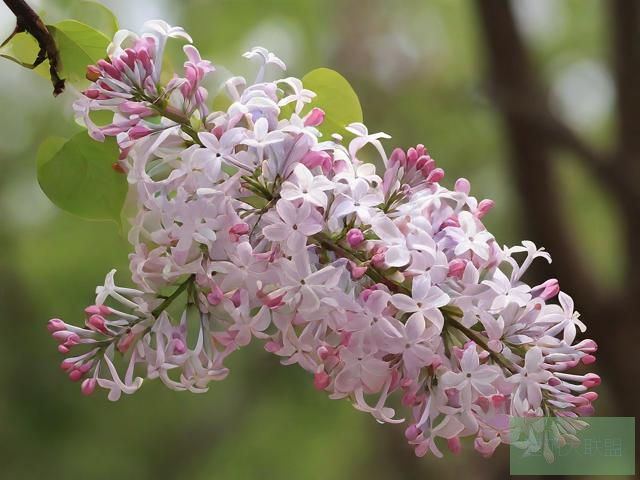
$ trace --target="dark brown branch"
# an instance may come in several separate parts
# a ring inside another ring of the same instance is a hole
[[[617,91],[618,109],[619,135],[622,162],[628,166],[633,163],[637,165],[633,173],[637,175],[640,171],[640,163],[637,156],[640,152],[640,124],[638,120],[640,116],[640,91],[638,87],[640,80],[640,3],[635,0],[613,0],[607,3],[610,8],[612,44],[613,48],[613,61],[616,75],[615,79]]]
[[[54,88],[53,93],[55,97],[64,90],[65,82],[60,76],[59,71],[61,64],[59,53],[55,40],[36,12],[23,0],[4,0],[4,2],[16,17],[16,27],[8,39],[3,44],[3,45],[17,33],[26,32],[33,36],[37,42],[40,49],[36,59],[30,68],[34,68],[40,64],[46,59],[49,61],[51,82]]]
[[[638,328],[633,313],[640,292],[628,281],[620,292],[606,292],[602,282],[598,282],[586,260],[578,254],[578,245],[571,236],[561,212],[563,204],[552,163],[551,148],[558,143],[558,131],[562,140],[577,150],[585,150],[582,144],[555,123],[545,126],[534,123],[516,109],[505,107],[505,102],[498,101],[497,106],[501,110],[511,150],[511,163],[526,216],[526,227],[529,235],[549,248],[554,257],[553,270],[562,281],[562,289],[573,295],[584,317],[588,321],[590,336],[600,344],[599,355],[606,369],[603,378],[616,395],[620,415],[633,415],[636,409],[634,386],[628,379],[640,376],[640,362],[629,361],[628,339],[637,336]],[[544,105],[546,98],[529,59],[525,45],[516,27],[510,2],[502,0],[477,0],[477,6],[486,43],[491,83],[496,97],[512,99],[507,103],[523,102],[527,105]],[[626,197],[622,190],[612,194],[621,207],[627,231],[628,245],[634,241],[633,230],[639,226],[640,210],[640,203]],[[630,269],[638,280],[638,258],[634,257],[631,245],[630,250]],[[591,162],[601,161],[600,157],[584,151]],[[619,43],[621,59],[627,47],[626,43]],[[621,168],[620,160],[616,158],[616,168]],[[640,235],[636,234],[635,239],[637,249]],[[640,113],[640,108],[634,106],[635,114]],[[595,178],[604,183],[601,176]]]
[[[493,100],[502,111],[509,111],[510,115],[519,117],[523,123],[527,123],[531,129],[542,134],[551,145],[563,149],[576,155],[592,173],[604,182],[606,187],[611,191],[622,194],[639,201],[635,187],[616,165],[616,154],[600,151],[586,142],[574,131],[552,113],[545,103],[536,102],[521,98],[511,98],[504,92],[493,90]]]
[[[561,212],[562,200],[559,196],[553,170],[549,137],[550,131],[556,132],[560,123],[547,124],[552,115],[545,113],[546,98],[533,69],[522,39],[517,30],[509,2],[501,0],[478,0],[477,4],[486,40],[492,95],[502,113],[511,149],[511,164],[526,214],[527,227],[534,240],[546,246],[555,257],[554,270],[563,278],[565,290],[587,294],[591,300],[598,299],[600,291],[580,255]],[[561,134],[565,136],[569,130],[560,129]],[[525,112],[540,112],[533,116]]]
[[[637,298],[640,294],[640,278],[638,271],[640,264],[640,204],[638,197],[640,193],[640,111],[640,58],[640,2],[633,0],[613,0],[607,3],[610,9],[613,56],[618,106],[619,169],[635,189],[636,197],[628,200],[622,206],[625,217],[625,237],[629,258],[626,273],[625,284],[629,288],[629,298]]]

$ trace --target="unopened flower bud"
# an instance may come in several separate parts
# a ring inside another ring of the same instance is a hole
[[[347,233],[346,237],[347,241],[352,248],[358,247],[365,239],[363,232],[359,229],[355,228],[351,228]]]
[[[304,126],[314,126],[312,127],[318,126],[323,123],[325,117],[325,113],[321,108],[314,107],[309,114],[305,117],[304,122]]]

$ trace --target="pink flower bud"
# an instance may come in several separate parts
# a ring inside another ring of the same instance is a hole
[[[243,235],[248,233],[250,228],[248,224],[246,223],[239,223],[237,224],[236,224],[230,228],[230,233],[232,233],[238,235]]]
[[[411,425],[405,429],[405,438],[409,441],[414,441],[419,436],[421,432],[419,428],[414,424]]]
[[[137,115],[141,117],[147,116],[151,115],[155,113],[152,109],[139,102],[126,101],[120,104],[118,108],[124,113],[133,114]]]
[[[352,280],[359,280],[364,277],[366,273],[368,268],[365,266],[358,266],[354,265],[350,270]]]
[[[275,353],[282,349],[282,345],[278,344],[278,343],[273,341],[269,341],[264,345],[265,350],[271,353]]]
[[[595,409],[591,404],[587,404],[585,405],[581,405],[574,409],[575,413],[582,417],[587,417],[591,416],[595,413]]]
[[[216,283],[213,283],[211,288],[212,288],[211,292],[207,295],[207,299],[210,304],[214,306],[219,305],[224,297],[224,293]]]
[[[595,353],[597,350],[597,345],[595,341],[590,339],[585,339],[577,344],[575,347],[576,349],[585,353]]]
[[[321,151],[310,151],[299,161],[309,169],[313,169],[317,167],[322,167],[324,172],[327,167],[330,167],[331,163],[331,156],[327,152]]]
[[[407,168],[412,168],[415,166],[420,155],[416,149],[412,147],[407,150],[407,154],[406,157],[407,159],[406,164]]]
[[[80,380],[81,379],[83,374],[82,373],[80,370],[76,369],[70,371],[69,376],[70,379],[75,382]]]
[[[144,137],[152,133],[152,130],[144,126],[140,125],[136,125],[128,131],[129,138],[133,140],[139,139]]]
[[[264,295],[259,298],[263,305],[268,307],[269,308],[274,309],[279,307],[283,305],[283,302],[284,294],[276,296],[272,297],[271,297],[267,295]]]
[[[103,333],[106,335],[110,334],[106,327],[105,323],[105,319],[101,315],[95,314],[89,317],[85,322],[88,328],[95,331]]]
[[[174,339],[173,346],[173,351],[174,355],[179,355],[184,354],[187,350],[187,348],[184,342],[180,339]]]
[[[92,82],[96,82],[102,75],[100,70],[97,66],[93,65],[88,65],[86,69],[86,79]]]
[[[491,401],[495,408],[500,408],[500,406],[504,404],[507,400],[507,399],[504,395],[500,394],[496,394],[491,396]]]
[[[384,265],[385,257],[384,253],[377,253],[372,257],[371,262],[371,264],[376,268],[380,267]]]
[[[599,396],[596,392],[590,391],[582,394],[581,396],[590,402],[593,402],[597,400]]]
[[[93,364],[93,360],[86,363],[82,364],[79,368],[83,375],[85,374],[92,368]]]
[[[52,333],[59,331],[66,330],[66,324],[62,320],[55,318],[48,321],[47,326],[48,331]]]
[[[463,178],[459,178],[455,183],[455,184],[454,188],[456,192],[463,193],[467,196],[470,192],[471,187],[470,183],[467,179]]]
[[[365,239],[363,232],[359,229],[355,228],[351,228],[347,233],[346,237],[347,241],[352,248],[358,247]]]
[[[429,175],[426,180],[431,183],[435,183],[440,181],[444,178],[445,174],[444,170],[440,168],[434,168]]]
[[[325,360],[330,354],[331,353],[329,349],[325,346],[319,346],[316,352],[319,357],[323,360]]]
[[[590,365],[596,362],[596,357],[590,354],[587,354],[581,358],[581,362],[585,365]]]
[[[69,359],[65,359],[61,362],[60,367],[62,370],[67,371],[74,367],[75,363],[74,361],[70,361]]]
[[[488,397],[480,396],[476,401],[476,403],[480,406],[482,410],[486,413],[488,412],[491,405],[491,401]]]
[[[495,203],[493,200],[487,199],[483,199],[485,200],[480,201],[477,208],[476,214],[477,218],[481,219],[482,218],[494,207]]]
[[[94,391],[96,387],[97,383],[96,379],[92,378],[88,378],[83,381],[81,385],[81,391],[83,395],[87,396],[91,395]]]
[[[396,164],[404,165],[406,162],[406,158],[405,153],[402,149],[398,148],[397,148],[392,151],[388,161],[389,166],[393,166]]]
[[[134,342],[136,337],[134,333],[131,330],[119,340],[117,344],[117,349],[122,353],[126,352],[131,346]]]
[[[461,279],[465,270],[466,266],[466,261],[459,258],[454,258],[449,264],[448,276],[456,278]]]
[[[582,385],[588,388],[596,387],[596,386],[600,385],[601,381],[600,377],[597,374],[593,373],[590,373],[586,374],[585,379],[582,383]]]
[[[323,390],[329,386],[330,382],[330,378],[328,374],[323,371],[319,372],[314,375],[314,387],[319,390]]]
[[[325,117],[325,113],[321,108],[314,107],[309,114],[305,117],[304,122],[304,126],[318,126],[323,123]]]
[[[99,90],[93,89],[88,89],[83,92],[83,93],[85,96],[91,99],[97,99],[100,95],[100,94]]]
[[[416,402],[416,395],[412,393],[408,392],[403,395],[402,400],[401,400],[403,405],[408,406],[413,406]]]
[[[560,289],[559,283],[557,279],[550,279],[532,289],[532,295],[540,298],[545,301],[550,299],[554,297],[559,293]]]
[[[239,223],[232,226],[229,230],[229,234],[232,241],[237,242],[240,236],[249,233],[250,229],[249,225],[245,223]]]
[[[52,336],[55,340],[68,346],[74,345],[78,343],[80,339],[78,335],[72,332],[65,330],[58,330],[53,333]]]
[[[450,451],[456,455],[460,453],[461,449],[461,443],[460,438],[456,436],[451,438],[447,440],[448,447]]]
[[[91,305],[87,307],[84,310],[86,314],[90,315],[97,314],[105,316],[111,314],[112,310],[108,307],[104,305]]]
[[[459,227],[460,225],[458,220],[456,216],[451,216],[444,220],[441,226],[441,230],[442,229],[449,227]]]
[[[223,126],[216,126],[212,131],[211,133],[217,137],[219,139],[221,138],[225,131],[225,130]]]

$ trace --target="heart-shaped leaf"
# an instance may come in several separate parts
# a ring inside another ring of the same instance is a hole
[[[336,71],[326,68],[318,68],[306,74],[302,79],[304,87],[312,91],[317,95],[310,104],[311,108],[316,107],[321,108],[325,113],[325,121],[317,128],[326,136],[336,133],[343,135],[347,134],[343,128],[352,122],[363,122],[362,109],[357,95],[347,80]]]
[[[118,148],[114,138],[108,138],[103,142],[97,142],[89,137],[83,130],[67,141],[56,137],[47,139],[42,145],[38,153],[38,181],[43,191],[55,205],[66,211],[88,219],[121,221],[120,215],[127,193],[128,186],[125,175],[114,170],[111,165],[118,156]]]

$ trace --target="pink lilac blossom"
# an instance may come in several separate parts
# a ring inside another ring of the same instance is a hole
[[[97,142],[114,135],[122,151],[117,166],[125,172],[138,206],[129,231],[131,277],[137,288],[116,287],[113,270],[97,290],[95,302],[85,310],[85,327],[77,327],[54,318],[47,325],[64,357],[62,368],[87,396],[100,385],[113,401],[140,388],[144,378],[158,378],[170,389],[204,393],[211,381],[224,379],[229,372],[223,363],[232,352],[257,340],[286,365],[297,364],[308,372],[316,388],[336,399],[345,398],[380,422],[408,422],[406,437],[418,455],[441,455],[441,445],[459,452],[461,437],[472,437],[475,449],[486,457],[501,443],[509,443],[508,416],[553,416],[569,419],[592,414],[599,376],[568,371],[594,362],[595,341],[575,339],[585,328],[568,296],[554,279],[532,288],[521,279],[535,258],[552,259],[529,241],[513,248],[501,247],[481,222],[494,203],[472,197],[468,180],[458,179],[452,191],[439,183],[445,176],[423,145],[386,154],[382,141],[391,137],[355,123],[346,127],[353,139],[347,143],[319,134],[325,112],[311,105],[315,96],[298,78],[264,79],[287,68],[273,53],[258,47],[243,55],[259,66],[255,82],[232,76],[224,86],[231,103],[225,111],[212,110],[203,81],[215,68],[188,42],[183,76],[161,72],[164,47],[169,37],[192,41],[183,29],[152,21],[143,35],[119,31],[108,49],[108,58],[88,68],[89,87],[74,108]],[[361,151],[367,145],[373,146],[386,170],[380,176]],[[99,110],[113,111],[113,122],[99,127],[91,120],[90,113]],[[183,303],[181,318],[171,318],[166,307]]]

